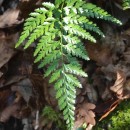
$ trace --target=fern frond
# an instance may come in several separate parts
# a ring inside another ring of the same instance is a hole
[[[58,64],[56,63],[59,63],[59,60],[54,60],[47,69],[44,75],[46,78],[48,76],[58,68]]]
[[[54,85],[54,87],[56,91],[61,90],[59,89],[63,86],[64,82],[64,78],[60,78],[60,80],[57,80]]]
[[[28,48],[33,42],[37,40],[36,47],[34,52],[35,62],[39,62],[39,68],[47,67],[44,75],[45,77],[50,76],[49,82],[54,84],[54,87],[56,91],[56,97],[58,101],[59,109],[63,111],[64,118],[67,124],[68,130],[72,130],[74,123],[74,115],[76,95],[76,89],[77,87],[81,88],[82,86],[79,81],[78,76],[87,77],[87,74],[83,71],[81,66],[78,61],[78,58],[81,58],[85,60],[89,60],[89,58],[84,45],[82,41],[86,39],[93,42],[97,42],[93,35],[89,32],[92,31],[104,37],[103,33],[96,24],[89,19],[89,17],[102,19],[114,22],[115,23],[120,24],[120,22],[105,11],[97,6],[87,2],[87,3],[83,0],[55,0],[55,4],[48,2],[44,2],[42,7],[37,9],[28,16],[30,16],[25,22],[23,30],[19,39],[16,45],[17,48],[24,41],[27,39],[24,49]]]
[[[104,36],[103,32],[98,28],[100,27],[96,27],[98,26],[84,16],[81,17],[81,16],[77,14],[78,15],[69,15],[67,16],[63,19],[66,24],[70,24],[68,23],[73,24],[79,25],[89,31],[92,31],[104,37]]]
[[[114,23],[121,25],[122,23],[120,21],[113,17],[101,8],[96,6],[97,5],[95,5],[91,3],[87,3],[83,5],[82,8],[79,8],[79,12],[84,15],[88,17],[97,18],[97,19],[101,19],[113,22]]]
[[[44,48],[40,48],[43,50],[39,51],[39,53],[35,60],[35,63],[40,61],[41,60],[46,56],[48,56],[51,52],[56,50],[56,49],[59,45],[59,43],[57,42],[54,42],[50,43],[49,45],[49,43],[44,46]]]
[[[59,50],[55,50],[55,51],[52,52],[54,53],[50,53],[44,58],[43,62],[42,60],[41,62],[38,67],[38,68],[42,68],[46,65],[54,61],[55,60],[59,59],[62,55],[60,51]],[[38,61],[33,61],[36,62]]]
[[[77,25],[71,24],[64,26],[64,30],[69,33],[75,35],[82,37],[84,39],[91,40],[89,41],[96,42],[95,38],[88,32],[85,31],[87,30],[85,30],[81,27]]]
[[[62,69],[59,69],[57,70],[52,74],[50,78],[49,83],[51,83],[59,79],[60,78]]]
[[[68,52],[67,53],[80,58],[87,60],[89,59],[87,54],[84,49],[81,49],[85,47],[83,46],[82,43],[73,44],[69,43],[66,45],[64,45],[64,49]]]
[[[37,27],[31,34],[27,42],[24,47],[24,49],[28,48],[30,45],[31,44],[38,38],[44,34],[44,30],[46,30],[43,28],[46,28],[47,32],[49,30],[47,30],[49,25],[51,24],[49,23],[47,24],[45,25],[47,26],[43,25],[37,26]]]
[[[125,10],[130,8],[130,0],[123,0],[123,9]]]
[[[76,77],[71,74],[64,74],[68,82],[69,83],[74,85],[80,88],[82,88],[82,86],[80,82],[78,81],[77,77]]]
[[[23,32],[22,32],[20,37],[15,47],[18,47],[22,42],[26,40],[26,38],[28,38],[31,32],[36,28],[38,28],[36,27],[43,23],[46,18],[45,14],[48,12],[45,8],[41,8],[39,9],[34,10],[37,12],[35,12],[30,14],[31,17],[30,17],[26,20],[24,25]],[[39,12],[40,9],[40,14]]]
[[[56,30],[50,29],[49,28],[49,32],[45,32],[45,35],[44,35],[40,38],[39,43],[38,43],[34,52],[34,56],[37,56],[40,51],[44,49],[43,48],[49,47],[47,45],[49,44],[50,46],[50,44],[54,38],[55,38],[57,34],[57,30],[55,29]],[[52,44],[53,51],[57,46],[56,47],[53,45]],[[54,40],[55,44],[56,44],[56,43]]]
[[[44,2],[43,4],[42,2],[42,5],[49,9],[52,9],[52,11],[55,7],[56,6],[52,3],[48,2]]]
[[[87,77],[87,75],[83,70],[82,72],[81,66],[78,66],[74,64],[67,64],[69,65],[64,65],[65,71],[69,73],[74,74],[78,76],[78,75],[83,77]]]

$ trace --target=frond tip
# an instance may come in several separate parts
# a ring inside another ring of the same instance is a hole
[[[74,120],[75,103],[76,97],[76,88],[82,88],[82,85],[79,80],[77,76],[87,77],[87,74],[82,70],[82,66],[78,63],[78,58],[85,60],[89,60],[89,58],[84,45],[83,40],[84,39],[88,40],[92,42],[96,42],[95,37],[90,33],[93,32],[101,36],[104,36],[103,32],[99,28],[94,22],[89,19],[91,18],[95,18],[107,20],[117,24],[121,24],[121,22],[112,16],[102,9],[92,4],[87,2],[87,3],[83,0],[55,0],[55,4],[47,2],[42,3],[43,7],[37,9],[29,15],[30,17],[26,20],[20,37],[15,47],[17,47],[25,41],[27,41],[24,46],[24,49],[27,49],[33,42],[37,41],[35,51],[34,50],[35,63],[39,62],[39,68],[47,67],[44,75],[45,77],[49,76],[50,78],[49,82],[54,84],[54,87],[56,91],[56,97],[58,101],[59,109],[63,111],[63,115],[65,120],[67,124],[68,130],[73,130]]]
[[[124,10],[129,9],[130,9],[130,0],[123,0],[123,8]]]

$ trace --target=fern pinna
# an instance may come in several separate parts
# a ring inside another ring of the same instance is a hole
[[[122,0],[123,2],[123,9],[125,10],[130,8],[130,0]]]
[[[92,42],[96,42],[96,40],[90,33],[90,30],[102,36],[104,36],[102,32],[95,23],[89,20],[89,18],[94,18],[107,20],[117,24],[121,24],[122,23],[102,9],[93,4],[86,2],[82,0],[55,0],[55,4],[48,2],[44,2],[42,7],[35,10],[25,22],[24,27],[18,42],[17,41],[16,47],[18,47],[21,43],[27,39],[24,49],[28,48],[35,40],[38,40],[34,54],[35,58],[35,62],[40,62],[39,68],[48,67],[45,72],[44,76],[50,76],[49,83],[54,83],[54,87],[56,91],[56,97],[58,100],[59,109],[63,111],[64,118],[66,121],[68,128],[68,130],[72,130],[74,123],[74,117],[76,93],[76,89],[77,87],[81,88],[82,86],[77,77],[80,76],[87,77],[87,74],[83,71],[81,66],[79,63],[77,58],[81,58],[87,61],[89,58],[83,44],[82,39],[86,39]]]

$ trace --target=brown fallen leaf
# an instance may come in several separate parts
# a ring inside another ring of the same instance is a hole
[[[12,77],[6,80],[4,80],[1,82],[0,83],[0,88],[10,85],[13,85],[11,84],[16,83],[25,78],[25,76],[12,76]]]
[[[16,52],[14,49],[14,44],[16,43],[18,36],[17,34],[14,34],[10,36],[5,37],[7,36],[2,37],[4,36],[0,36],[1,43],[0,44],[0,68],[10,60],[11,58]]]
[[[24,79],[11,87],[12,91],[14,91],[20,93],[21,95],[28,104],[30,98],[32,95],[32,85],[31,81],[27,78],[25,79]]]
[[[85,102],[80,105],[76,107],[78,107],[76,111],[76,120],[74,128],[75,128],[75,129],[79,127],[84,123],[86,123],[88,126],[88,124],[95,125],[95,115],[93,111],[92,111],[95,107],[95,105],[91,103]]]
[[[130,79],[126,79],[128,80],[125,82],[124,88],[123,99],[127,99],[130,98]]]
[[[113,86],[110,87],[110,90],[117,94],[117,98],[118,97],[123,95],[123,93],[124,88],[123,87],[126,80],[126,77],[124,72],[120,70],[118,70],[117,73],[117,78]]]
[[[14,103],[16,104],[13,104],[9,106],[6,107],[2,112],[0,116],[0,122],[7,122],[10,118],[12,116],[18,118],[20,118],[20,113],[19,115],[20,109],[20,105],[18,103]]]
[[[82,126],[82,125],[84,122],[84,118],[79,118],[79,119],[75,121],[74,127],[73,130],[75,130],[81,126]]]
[[[4,13],[4,14],[0,16],[0,28],[10,27],[14,25],[20,24],[23,20],[19,21],[18,18],[19,14],[19,10],[15,9],[9,9],[5,12]]]

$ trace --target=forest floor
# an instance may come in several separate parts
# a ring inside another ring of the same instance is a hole
[[[33,54],[34,46],[25,51],[22,47],[17,49],[14,48],[22,30],[23,25],[24,21],[28,16],[28,14],[36,8],[41,6],[42,0],[0,0],[0,130],[31,130],[39,128],[39,130],[58,130],[55,125],[57,121],[53,120],[51,121],[48,117],[48,115],[41,114],[44,107],[47,106],[51,106],[56,111],[58,111],[57,106],[57,102],[55,98],[55,91],[52,86],[53,85],[48,84],[48,79],[43,78],[44,69],[42,70],[37,68],[37,64],[34,64]],[[89,125],[87,130],[89,130],[100,120],[105,120],[105,117],[111,113],[122,101],[130,98],[130,10],[124,11],[116,5],[119,3],[100,2],[95,3],[107,10],[115,17],[122,21],[123,25],[121,26],[114,25],[114,24],[102,21],[97,21],[97,23],[105,34],[105,38],[96,38],[99,39],[96,44],[85,41],[86,49],[91,60],[87,61],[80,61],[83,66],[84,71],[88,73],[88,78],[80,78],[80,82],[84,85],[82,89],[77,89],[76,112],[76,117],[75,128],[79,127],[84,122]],[[60,117],[59,113],[56,117]]]

